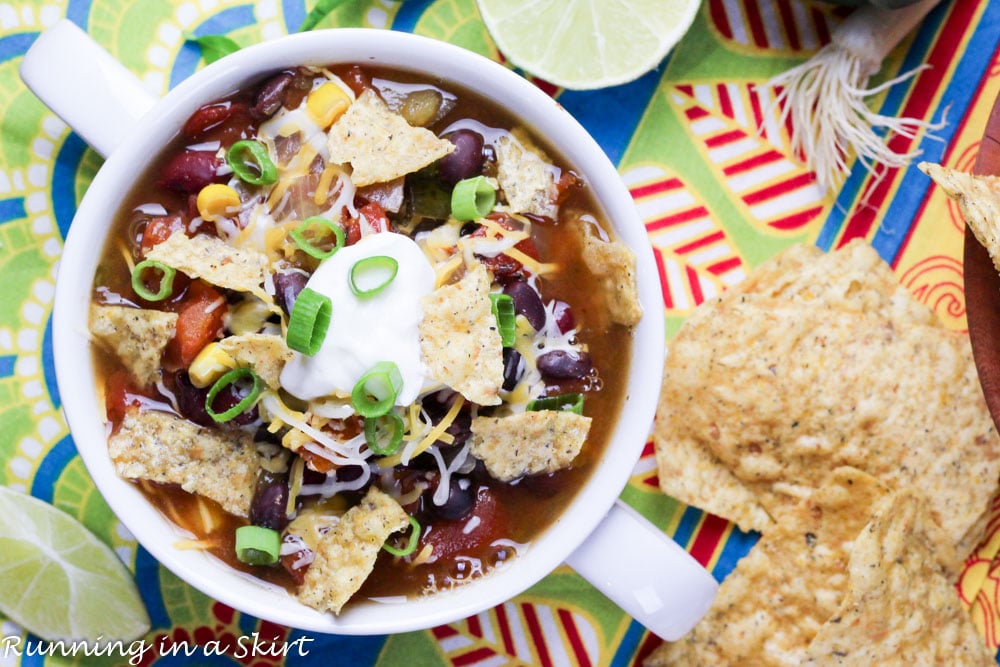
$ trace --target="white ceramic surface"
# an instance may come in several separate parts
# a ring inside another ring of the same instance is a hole
[[[464,618],[499,604],[535,583],[569,558],[594,584],[661,637],[673,640],[687,632],[706,611],[717,589],[714,579],[679,547],[631,512],[620,508],[604,519],[628,480],[649,434],[660,384],[664,338],[657,273],[648,239],[630,196],[607,157],[583,128],[556,102],[512,71],[470,52],[448,44],[400,32],[346,29],[298,34],[245,49],[201,70],[153,105],[131,75],[73,25],[64,21],[45,32],[24,57],[21,73],[27,85],[107,158],[83,199],[66,240],[56,288],[54,326],[57,377],[74,440],[93,479],[114,512],[145,548],[174,573],[206,594],[244,612],[301,630],[348,634],[382,634],[426,628]],[[640,296],[647,313],[636,329],[628,395],[611,443],[594,474],[562,517],[503,570],[454,590],[398,604],[368,601],[353,604],[338,617],[304,607],[284,591],[238,572],[202,553],[173,548],[181,534],[130,485],[116,476],[107,455],[105,426],[86,331],[90,292],[100,250],[121,196],[151,157],[176,134],[193,110],[271,72],[299,64],[323,65],[342,62],[383,65],[428,73],[470,87],[514,112],[539,134],[548,138],[585,177],[619,236],[637,255]],[[75,78],[73,85],[62,85],[65,75]]]

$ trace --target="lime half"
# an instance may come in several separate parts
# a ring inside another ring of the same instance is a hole
[[[477,0],[483,21],[499,49],[510,62],[528,72],[558,86],[576,90],[595,89],[629,82],[656,67],[691,26],[701,0]]]
[[[146,633],[150,627],[149,618],[130,573],[111,549],[71,516],[36,498],[0,486],[0,612],[19,625],[46,640],[85,640],[95,642],[113,640],[132,640]]]

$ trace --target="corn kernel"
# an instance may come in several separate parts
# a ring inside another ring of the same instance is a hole
[[[318,87],[309,94],[306,101],[306,107],[313,120],[322,128],[326,129],[348,109],[352,101],[346,92],[335,83],[327,82]]]
[[[202,188],[198,194],[196,202],[200,217],[208,221],[214,221],[222,217],[229,217],[239,212],[241,204],[239,194],[232,188],[223,184],[212,183]]]
[[[202,349],[191,364],[188,371],[191,382],[197,387],[202,388],[210,386],[226,372],[236,367],[236,361],[226,352],[220,348],[218,342],[212,342]]]

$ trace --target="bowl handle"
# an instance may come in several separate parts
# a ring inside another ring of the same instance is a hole
[[[718,583],[692,556],[634,510],[619,500],[586,541],[565,561],[578,573],[650,631],[667,641],[674,641],[685,635],[707,613],[718,589]]]
[[[72,22],[62,19],[43,32],[26,52],[19,69],[22,80],[53,112],[61,118],[103,157],[109,156],[139,119],[155,102],[156,98],[144,89],[139,79]]]

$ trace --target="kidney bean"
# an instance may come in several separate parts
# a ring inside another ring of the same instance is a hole
[[[542,374],[551,378],[564,379],[583,379],[592,371],[592,363],[588,354],[582,352],[578,353],[561,350],[555,350],[541,355],[537,358],[536,363],[538,369]]]
[[[479,133],[466,129],[461,129],[444,136],[456,146],[455,150],[441,159],[439,163],[439,177],[451,186],[463,179],[472,177],[481,174],[485,158],[483,153],[484,139]]]
[[[283,104],[285,92],[293,79],[293,75],[288,72],[283,72],[267,80],[256,93],[251,111],[258,118],[268,118],[277,112]]]
[[[570,306],[565,301],[556,300],[553,305],[553,313],[556,324],[561,333],[566,333],[575,327],[575,317]]]
[[[516,280],[506,284],[503,291],[513,299],[516,313],[524,316],[535,330],[539,331],[544,327],[546,319],[545,309],[539,294],[526,281]]]
[[[287,507],[289,491],[287,474],[274,473],[263,470],[258,478],[251,504],[249,517],[251,524],[268,528],[279,531],[283,530],[289,522],[287,514]]]
[[[179,410],[182,416],[195,423],[204,426],[210,426],[215,423],[205,410],[205,401],[209,390],[195,387],[191,381],[186,371],[180,371],[175,374],[175,392]]]
[[[430,497],[428,497],[428,505],[435,516],[447,520],[458,520],[466,518],[472,511],[475,505],[476,498],[470,479],[454,476],[450,479],[448,497],[443,505],[436,505]],[[428,491],[432,496],[434,491]]]
[[[196,193],[209,184],[216,181],[218,177],[217,172],[220,165],[215,153],[210,151],[185,151],[176,154],[162,167],[158,184],[162,187],[180,193]]]
[[[234,106],[230,101],[205,105],[201,107],[192,114],[185,123],[181,132],[187,137],[194,139],[213,128],[228,120],[234,111]]]
[[[503,348],[503,381],[502,388],[508,392],[514,389],[524,372],[523,359],[521,354],[515,348]]]
[[[178,407],[182,416],[195,423],[204,426],[213,426],[218,424],[208,413],[205,408],[205,404],[210,388],[199,388],[193,385],[187,371],[179,371],[175,376],[175,384]],[[245,396],[244,392],[233,385],[229,385],[216,396],[212,406],[213,410],[217,413],[224,412],[237,404]],[[251,424],[259,419],[259,412],[256,406],[236,416],[227,423],[238,426],[243,426]]]
[[[290,315],[298,295],[306,285],[308,281],[308,276],[300,272],[295,271],[277,272],[273,277],[275,288],[275,299],[277,303],[284,311],[286,315]]]

